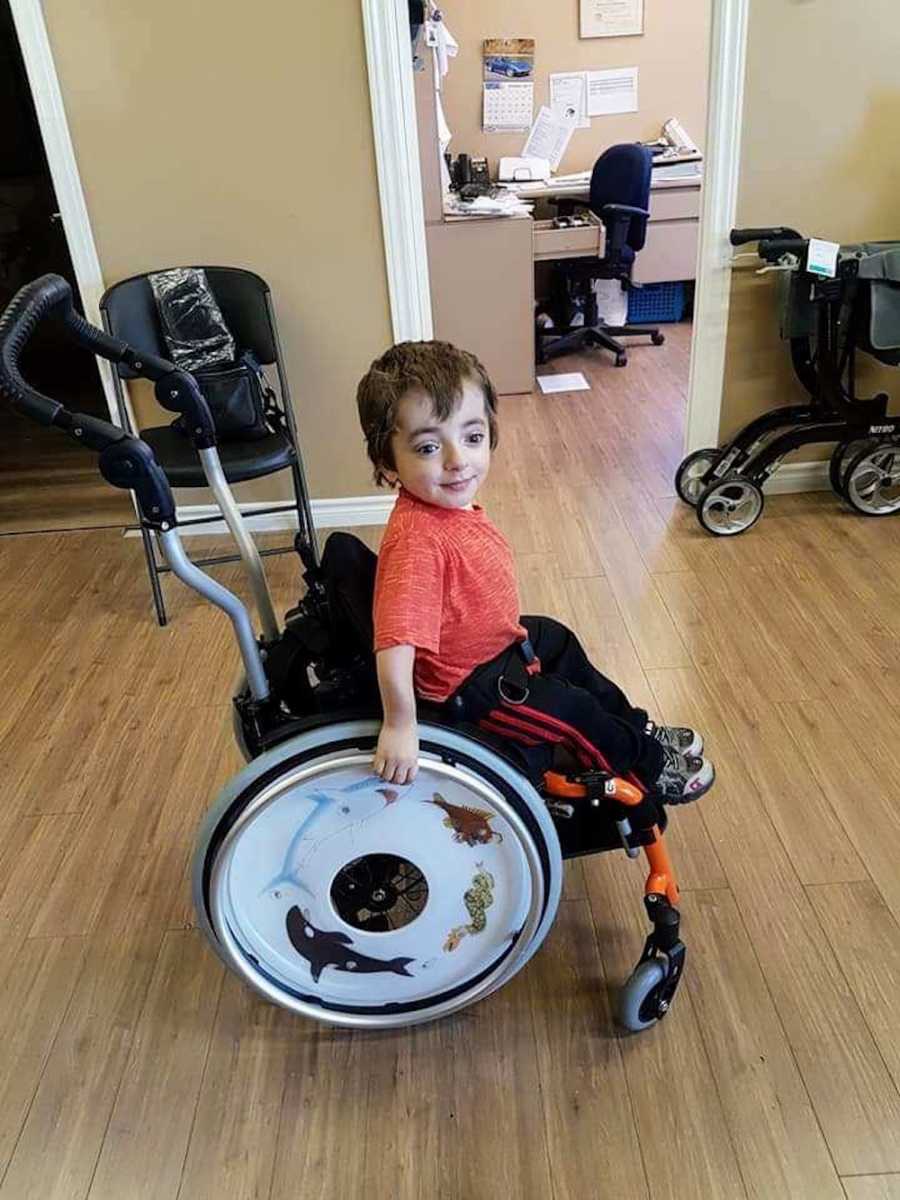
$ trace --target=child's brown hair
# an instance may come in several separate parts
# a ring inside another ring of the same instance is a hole
[[[368,455],[375,469],[375,481],[379,486],[388,481],[383,471],[395,469],[391,440],[396,428],[397,407],[402,397],[412,389],[420,390],[431,397],[438,420],[445,421],[459,401],[464,382],[469,379],[481,386],[484,395],[491,449],[497,445],[497,394],[484,368],[475,355],[442,341],[400,342],[373,362],[357,388],[357,401],[360,420],[367,444]]]

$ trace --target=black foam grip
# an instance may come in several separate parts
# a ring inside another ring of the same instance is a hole
[[[733,229],[730,234],[730,241],[733,246],[737,246],[761,241],[766,239],[781,238],[798,238],[802,236],[796,231],[787,227],[750,227]]]
[[[89,325],[74,309],[70,284],[59,275],[47,274],[24,286],[17,292],[0,319],[0,391],[17,410],[42,424],[52,424],[63,406],[28,385],[19,371],[19,358],[38,325],[51,316],[59,318],[71,337],[87,350],[117,362],[121,360],[127,350],[126,344]]]

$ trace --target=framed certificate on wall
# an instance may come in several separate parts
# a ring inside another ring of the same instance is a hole
[[[631,36],[643,34],[643,0],[580,0],[580,38]]]

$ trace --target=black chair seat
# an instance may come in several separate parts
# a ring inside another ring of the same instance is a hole
[[[230,484],[262,477],[292,466],[296,461],[296,453],[289,440],[280,434],[274,433],[253,442],[218,442],[218,449],[224,473]],[[161,426],[140,430],[140,436],[152,449],[157,460],[172,485],[180,487],[206,487],[206,480],[197,453],[189,439],[170,426]]]

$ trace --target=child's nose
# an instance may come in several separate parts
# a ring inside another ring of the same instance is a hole
[[[449,446],[445,452],[445,469],[458,469],[464,465],[464,459],[460,448],[455,446]]]

